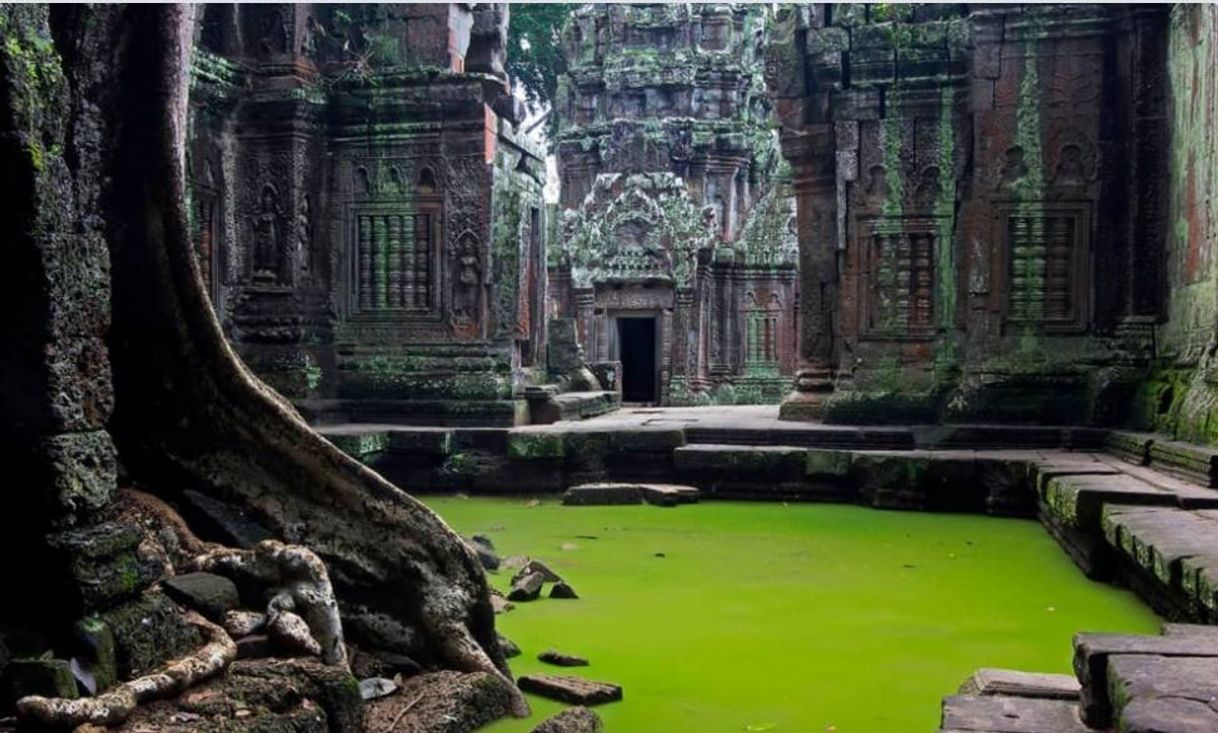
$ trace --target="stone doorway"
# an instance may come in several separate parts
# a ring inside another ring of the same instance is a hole
[[[657,330],[655,316],[643,317],[617,317],[617,334],[618,356],[622,366],[622,402],[654,404],[658,402]]]

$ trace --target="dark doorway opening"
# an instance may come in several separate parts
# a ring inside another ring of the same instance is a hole
[[[647,403],[657,403],[656,319],[652,317],[628,317],[617,319],[618,331],[619,357],[622,365],[622,398],[624,402]]]

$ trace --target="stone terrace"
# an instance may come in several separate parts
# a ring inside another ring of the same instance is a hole
[[[959,511],[1037,518],[1090,578],[1127,585],[1167,619],[1204,624],[1218,623],[1218,451],[1151,435],[1089,428],[976,425],[861,427],[778,421],[777,407],[630,408],[589,420],[514,428],[427,428],[369,425],[328,425],[320,430],[341,447],[412,490],[515,494],[551,494],[588,481],[644,481],[695,485],[705,498],[841,501],[891,509]],[[1218,628],[1168,623],[1161,638],[1080,634],[1075,639],[1076,678],[983,669],[943,704],[943,732],[1054,733],[1061,731],[1217,731],[1218,713],[1212,703],[1218,693]]]

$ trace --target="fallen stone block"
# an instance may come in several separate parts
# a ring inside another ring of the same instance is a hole
[[[562,504],[572,506],[621,505],[641,504],[644,500],[642,492],[636,484],[612,483],[593,483],[573,486],[563,493]]]
[[[615,684],[593,681],[574,677],[544,674],[534,674],[520,677],[517,682],[522,691],[566,703],[581,705],[595,705],[622,700],[622,688]]]
[[[514,583],[527,575],[536,573],[541,575],[544,582],[558,583],[563,580],[558,574],[542,561],[533,559],[526,562],[517,573],[513,576],[512,581]]]
[[[980,668],[960,688],[960,694],[979,695],[999,695],[1051,699],[1078,700],[1080,692],[1080,684],[1073,675],[1057,674],[1031,673],[1012,670],[989,668]]]
[[[538,598],[544,583],[544,577],[539,573],[529,573],[513,583],[507,597],[508,601],[523,602],[531,601]]]
[[[575,667],[588,666],[589,663],[587,659],[576,655],[568,654],[551,649],[543,652],[538,655],[538,660],[551,665],[563,667]]]
[[[564,582],[558,582],[552,586],[549,597],[553,599],[579,599],[578,595],[570,585]]]
[[[603,730],[603,723],[595,712],[585,707],[574,706],[548,719],[533,729],[532,733],[598,733]]]
[[[162,581],[162,588],[169,597],[182,604],[198,611],[208,618],[217,622],[222,620],[226,612],[236,608],[239,602],[238,590],[235,584],[228,578],[211,573],[195,572],[172,577]]]
[[[701,492],[695,487],[671,484],[639,484],[638,486],[643,498],[647,503],[660,506],[673,506],[686,503],[697,503]]]

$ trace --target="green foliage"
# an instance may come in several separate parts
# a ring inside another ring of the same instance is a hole
[[[566,68],[560,46],[560,31],[576,5],[572,4],[552,4],[512,3],[510,10],[507,71],[523,86],[530,105],[539,106],[553,103],[557,91],[558,77]]]

